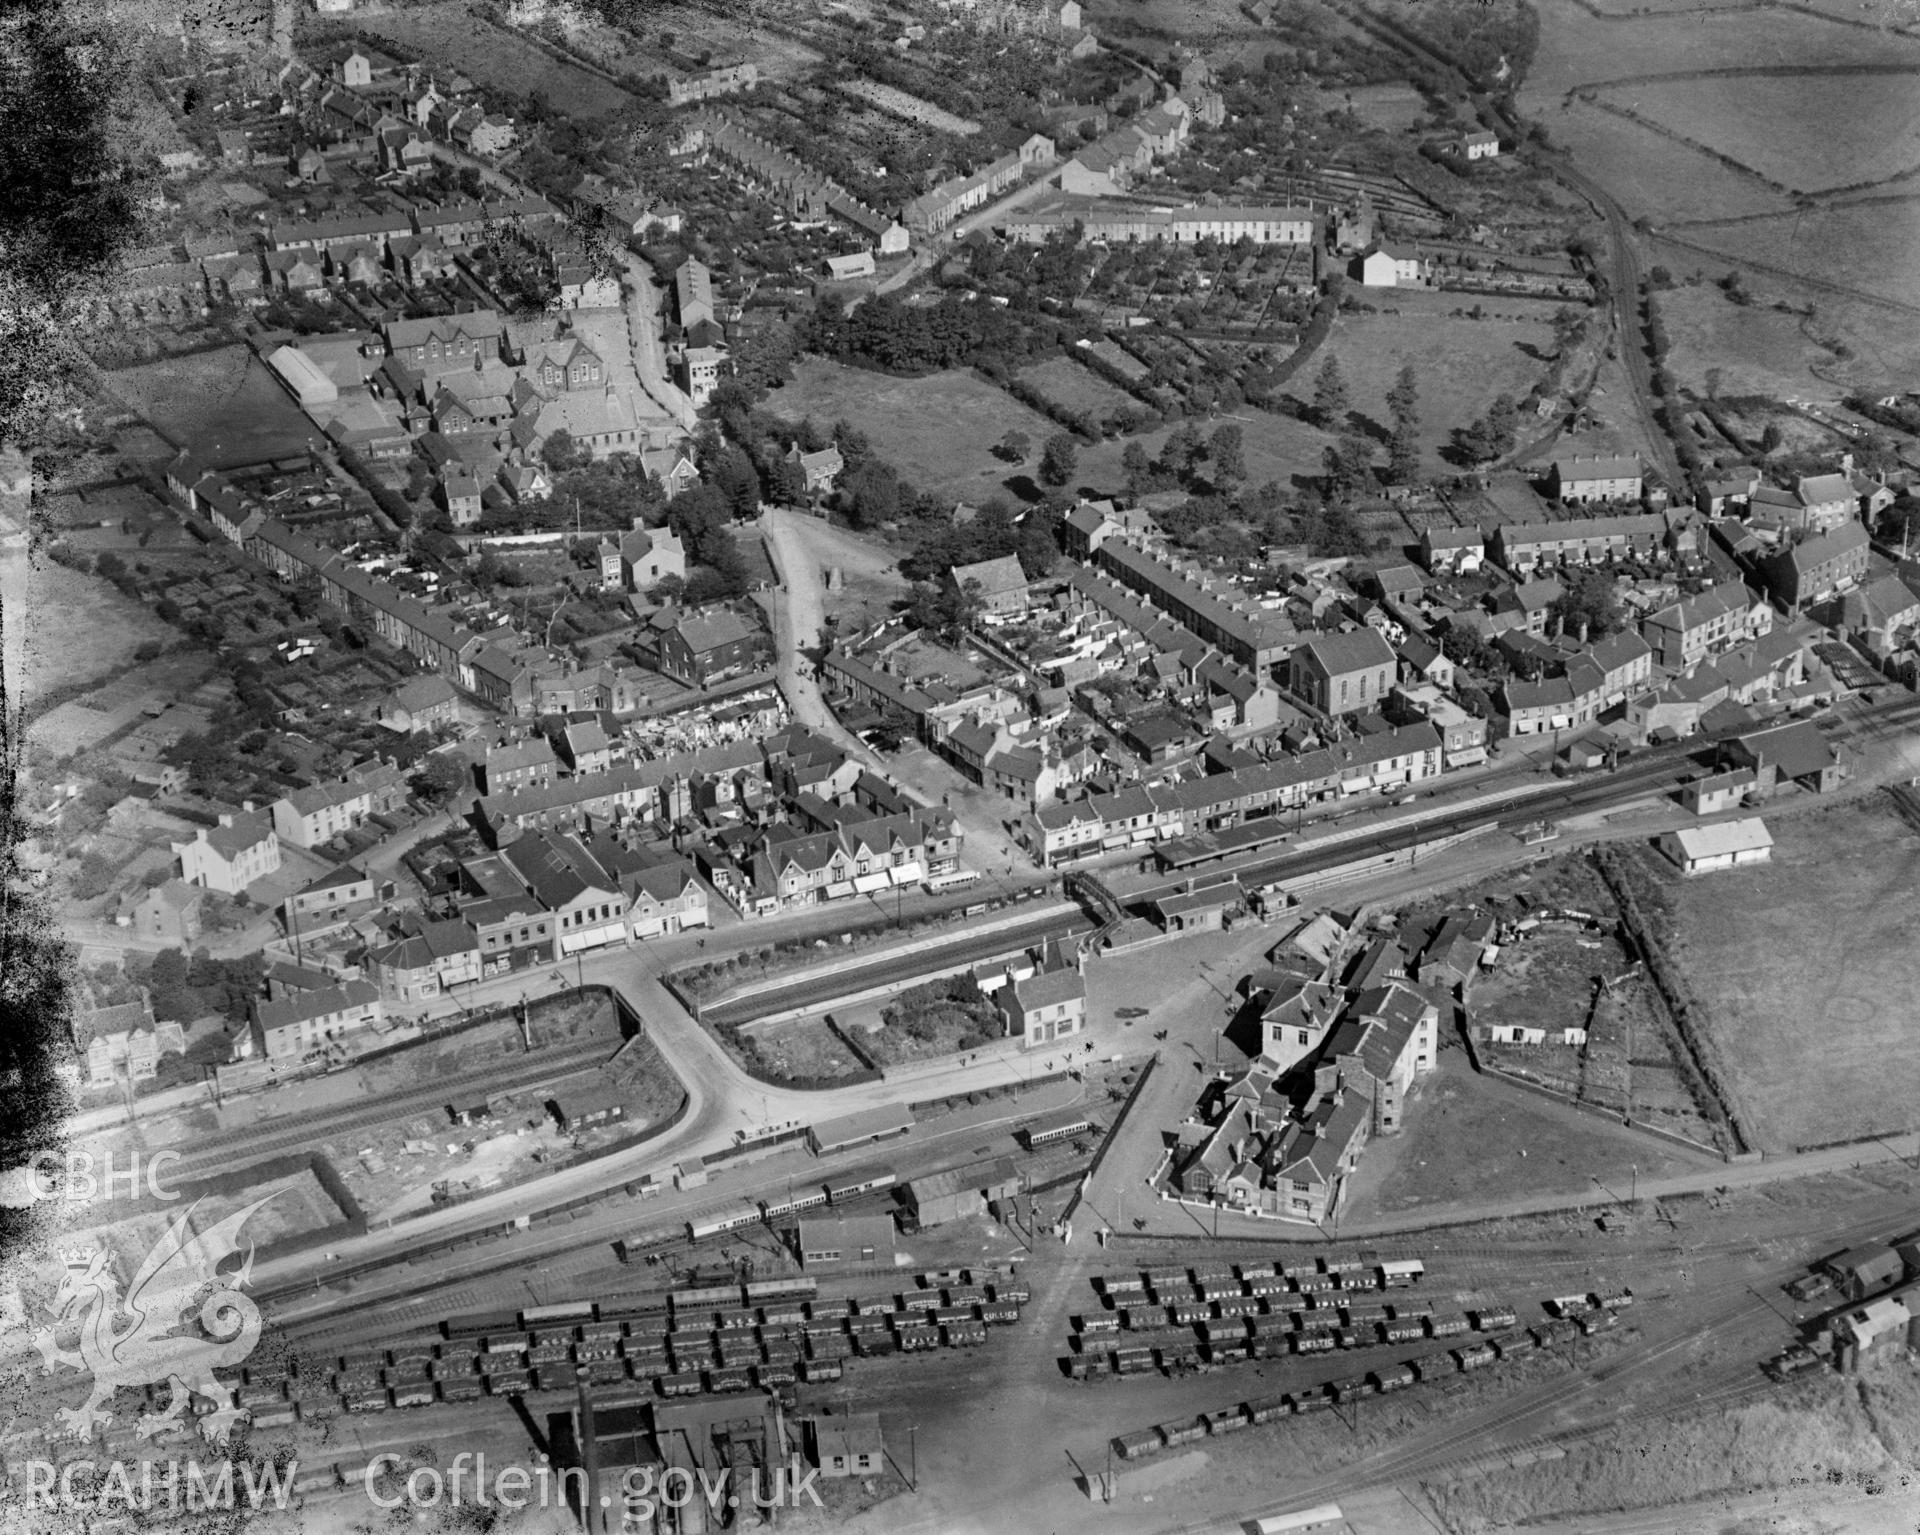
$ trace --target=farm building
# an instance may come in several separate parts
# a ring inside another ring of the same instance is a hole
[[[1773,840],[1760,818],[1747,818],[1703,827],[1688,827],[1664,834],[1660,840],[1661,849],[1688,875],[1768,862]]]
[[[903,1105],[884,1105],[821,1121],[809,1127],[807,1137],[809,1149],[817,1156],[878,1142],[910,1131],[915,1122],[911,1111]]]
[[[802,1266],[810,1272],[835,1272],[870,1266],[891,1267],[894,1261],[895,1232],[891,1217],[883,1215],[839,1218],[803,1219],[798,1222],[796,1244]]]

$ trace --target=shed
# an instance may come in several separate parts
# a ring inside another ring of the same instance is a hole
[[[1687,875],[1767,862],[1770,858],[1772,838],[1760,818],[1745,818],[1705,826],[1685,827],[1663,834],[1660,840],[1661,848]]]
[[[907,1133],[915,1122],[911,1112],[905,1105],[884,1105],[821,1121],[808,1128],[807,1137],[809,1148],[816,1156],[877,1142]]]
[[[1020,1181],[1010,1158],[1002,1157],[947,1170],[912,1180],[906,1187],[906,1206],[921,1229],[984,1213],[989,1203],[1010,1197],[1018,1191]]]

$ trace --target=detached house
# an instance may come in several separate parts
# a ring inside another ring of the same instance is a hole
[[[1008,1036],[1020,1038],[1024,1048],[1037,1048],[1080,1033],[1086,1022],[1086,985],[1078,959],[1056,953],[1051,956],[1052,968],[1042,968],[1026,979],[1009,981],[993,994],[1004,1019]]]
[[[250,806],[240,814],[222,813],[216,827],[199,829],[192,842],[171,844],[171,851],[180,860],[183,881],[231,895],[238,895],[254,882],[281,868],[281,847],[274,822],[266,812],[252,810]]]

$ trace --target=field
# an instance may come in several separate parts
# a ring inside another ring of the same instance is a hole
[[[1913,76],[1885,74],[1819,75],[1792,78],[1727,76],[1679,81],[1651,81],[1617,88],[1606,96],[1688,139],[1726,155],[1771,180],[1803,193],[1881,181],[1912,171],[1920,162],[1920,99]],[[1820,123],[1820,131],[1781,132],[1781,125]]]
[[[1361,86],[1342,93],[1323,93],[1321,103],[1328,111],[1350,104],[1352,111],[1367,127],[1394,132],[1404,132],[1419,124],[1425,113],[1425,101],[1409,83],[1397,83]]]
[[[1087,412],[1097,420],[1111,412],[1136,406],[1132,397],[1070,358],[1057,357],[1017,375],[1056,405]]]
[[[1722,165],[1706,155],[1584,101],[1541,102],[1537,111],[1554,144],[1568,151],[1574,163],[1608,188],[1630,215],[1647,217],[1658,223],[1705,218],[1733,218],[1785,209],[1787,200],[1770,189]]]
[[[31,701],[34,695],[106,678],[129,669],[134,652],[145,642],[167,647],[179,641],[179,633],[153,616],[144,605],[130,601],[103,580],[21,552],[0,553],[0,603],[4,603],[4,675],[9,694],[15,701]]]
[[[630,104],[632,98],[625,89],[584,68],[562,62],[525,39],[478,16],[469,5],[453,0],[399,11],[365,12],[354,18],[357,29],[388,40],[410,54],[462,72],[481,85],[518,97],[537,91],[569,115],[590,118],[610,114]]]
[[[816,358],[806,358],[797,366],[795,380],[772,394],[767,408],[794,421],[809,415],[824,428],[843,418],[870,437],[879,453],[896,464],[906,479],[921,489],[977,501],[1000,490],[1011,468],[991,455],[991,448],[1013,430],[1026,434],[1034,451],[1058,428],[1050,421],[967,371],[949,371],[911,380],[853,368]]]
[[[1717,368],[1722,395],[1763,394],[1778,398],[1829,398],[1840,382],[1869,384],[1900,379],[1920,365],[1920,333],[1900,324],[1887,325],[1885,313],[1821,298],[1814,321],[1770,307],[1773,295],[1786,293],[1789,285],[1769,277],[1748,282],[1757,302],[1743,306],[1728,302],[1717,289],[1704,285],[1679,287],[1660,296],[1660,311],[1673,341],[1668,365],[1681,386],[1705,395],[1707,371]],[[1695,252],[1676,252],[1672,264],[1678,274],[1680,259],[1701,261]],[[1841,357],[1828,343],[1843,345],[1853,356]],[[1879,325],[1866,323],[1870,311],[1882,315]],[[1712,264],[1700,261],[1701,271],[1714,275]]]
[[[1894,1472],[1877,1416],[1864,1405],[1855,1386],[1824,1371],[1777,1399],[1622,1425],[1570,1443],[1564,1457],[1513,1470],[1503,1468],[1428,1485],[1429,1495],[1448,1530],[1535,1525],[1556,1514],[1667,1506],[1730,1489],[1803,1487],[1816,1480],[1832,1487],[1882,1479],[1867,1472]],[[1718,1508],[1699,1507],[1696,1521],[1659,1519],[1660,1528],[1739,1531],[1863,1528],[1841,1514],[1841,1524],[1779,1512],[1777,1500],[1763,1516],[1727,1523]],[[1609,1528],[1610,1520],[1581,1522],[1581,1527]],[[1912,1524],[1911,1504],[1900,1528]]]
[[[1838,24],[1796,8],[1770,8],[1759,21],[1754,13],[1727,9],[1664,13],[1625,21],[1596,17],[1576,0],[1541,0],[1538,49],[1519,101],[1523,112],[1552,121],[1561,94],[1581,85],[1630,82],[1696,70],[1832,67],[1912,62],[1920,58],[1920,39],[1872,27]],[[1772,127],[1783,138],[1811,133],[1812,122],[1797,110]]]
[[[1733,226],[1686,229],[1680,232],[1687,241],[1726,255],[1733,264],[1748,259],[1788,274],[1801,275],[1893,301],[1906,311],[1903,318],[1883,306],[1876,307],[1879,327],[1891,320],[1909,333],[1913,329],[1912,306],[1920,305],[1920,248],[1913,242],[1910,215],[1896,206],[1853,203],[1747,221]],[[1825,295],[1817,291],[1808,297],[1825,304]]]
[[[1920,984],[1920,918],[1908,897],[1920,878],[1920,839],[1879,800],[1776,818],[1769,825],[1776,840],[1771,865],[1686,880],[1661,871],[1673,912],[1673,951],[1713,1030],[1756,1145],[1775,1151],[1907,1129],[1918,1120],[1911,1088],[1920,1064],[1920,1041],[1912,1027],[1911,1000]]]
[[[106,375],[109,389],[173,441],[198,445],[219,465],[253,462],[302,451],[316,431],[267,370],[247,349],[239,346],[115,371]]]

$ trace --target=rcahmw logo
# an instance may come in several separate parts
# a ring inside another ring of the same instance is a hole
[[[248,1219],[274,1196],[270,1194],[196,1233],[191,1227],[198,1203],[179,1214],[146,1255],[124,1293],[104,1251],[82,1247],[63,1253],[63,1276],[47,1309],[54,1321],[32,1336],[50,1373],[63,1368],[92,1375],[91,1391],[79,1407],[58,1409],[57,1420],[61,1432],[86,1440],[112,1421],[114,1393],[121,1387],[167,1386],[169,1399],[162,1411],[145,1413],[135,1423],[142,1438],[149,1438],[182,1420],[193,1396],[214,1404],[198,1421],[202,1435],[219,1444],[246,1414],[234,1406],[232,1385],[215,1370],[238,1366],[252,1353],[262,1331],[259,1307],[242,1292],[251,1280],[252,1247],[235,1269],[222,1267],[242,1251],[239,1234]],[[198,1334],[188,1328],[189,1315],[199,1323]]]
[[[138,1150],[127,1151],[122,1164],[110,1148],[98,1155],[83,1149],[70,1149],[60,1153],[44,1150],[36,1153],[25,1167],[13,1168],[0,1175],[0,1207],[26,1208],[43,1201],[56,1199],[81,1205],[119,1197],[138,1202],[145,1194],[158,1201],[169,1202],[179,1199],[180,1193],[162,1182],[162,1170],[181,1159],[180,1153],[164,1148],[143,1158]]]
[[[481,1506],[514,1510],[585,1505],[589,1495],[584,1470],[541,1463],[531,1469],[513,1464],[489,1474],[484,1452],[476,1457],[464,1452],[456,1456],[445,1475],[432,1466],[412,1470],[398,1491],[382,1492],[380,1482],[406,1462],[397,1454],[374,1456],[364,1471],[364,1488],[369,1501],[382,1509]],[[638,1523],[648,1524],[661,1506],[679,1511],[703,1501],[718,1524],[721,1508],[739,1508],[744,1501],[759,1509],[801,1508],[803,1499],[817,1510],[825,1505],[813,1485],[820,1473],[817,1468],[804,1469],[797,1454],[789,1467],[774,1467],[767,1482],[757,1466],[748,1474],[745,1498],[733,1490],[732,1472],[672,1467],[658,1473],[651,1467],[628,1468],[615,1491],[602,1492],[597,1500],[605,1508],[619,1502]]]
[[[287,1507],[298,1474],[295,1462],[280,1466],[222,1461],[209,1468],[196,1460],[128,1463],[118,1460],[103,1463],[82,1459],[60,1467],[44,1459],[18,1462],[11,1468],[26,1509],[59,1509],[105,1515],[121,1509],[131,1512],[186,1512]]]

